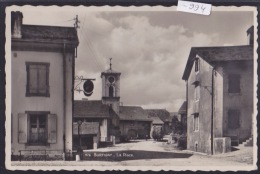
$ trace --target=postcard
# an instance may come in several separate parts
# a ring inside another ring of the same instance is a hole
[[[256,94],[257,88],[257,32],[256,7],[226,7],[206,6],[202,4],[182,5],[186,10],[177,10],[177,6],[166,7],[160,6],[123,7],[119,6],[104,6],[100,7],[90,6],[10,6],[6,8],[6,139],[6,168],[12,170],[88,170],[175,171],[194,170],[213,171],[217,170],[226,171],[255,170],[257,158],[256,132],[257,100]]]

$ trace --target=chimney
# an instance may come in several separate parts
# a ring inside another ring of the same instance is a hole
[[[247,30],[248,44],[251,46],[253,46],[254,40],[254,26],[252,26]]]
[[[12,38],[22,38],[22,26],[23,14],[19,11],[13,12],[12,10],[11,15],[11,26]]]

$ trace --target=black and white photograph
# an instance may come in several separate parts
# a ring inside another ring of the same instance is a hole
[[[256,20],[257,12],[255,7],[208,7],[201,5],[189,4],[190,12],[178,10],[177,6],[168,7],[158,6],[125,7],[117,6],[88,7],[84,6],[11,6],[6,9],[6,128],[6,168],[13,170],[93,170],[141,170],[145,171],[172,170],[219,170],[224,171],[255,170],[257,158],[256,131],[257,101],[256,93],[257,89],[257,24]],[[201,14],[195,12],[197,8],[201,10]],[[209,10],[209,14],[203,14],[204,10]]]

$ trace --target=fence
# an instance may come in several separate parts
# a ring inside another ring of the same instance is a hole
[[[70,150],[65,152],[65,157],[63,150],[19,150],[19,154],[11,154],[11,160],[14,161],[48,161],[63,160],[70,161],[75,160],[75,158],[76,152]]]

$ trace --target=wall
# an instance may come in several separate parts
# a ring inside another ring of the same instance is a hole
[[[27,146],[18,143],[18,113],[25,113],[25,111],[49,111],[54,114],[57,114],[57,144],[50,144],[49,150],[53,148],[62,149],[62,139],[63,123],[62,119],[63,113],[63,102],[62,98],[63,94],[62,63],[62,54],[58,53],[50,53],[27,51],[12,51],[12,68],[11,66],[12,72],[12,103],[13,125],[13,138],[12,149],[16,154],[20,150],[36,148],[39,149],[47,148],[38,146],[37,147]],[[50,63],[49,76],[50,93],[50,97],[25,97],[26,89],[27,77],[25,61],[38,62],[46,62]],[[14,57],[14,53],[16,53],[18,57]]]
[[[194,67],[192,68],[191,73],[187,82],[188,84],[188,100],[187,123],[187,149],[206,153],[210,153],[211,151],[211,106],[211,86],[212,67],[206,62],[203,59],[199,58],[200,66],[199,72],[198,75],[200,83],[200,97],[198,107],[199,105],[198,111],[199,109],[199,130],[194,132],[193,127],[194,115],[192,115],[193,111],[192,112],[195,102],[194,98],[195,86],[191,83],[193,83],[196,75]],[[197,143],[197,148],[196,146]]]
[[[12,120],[12,151],[16,154],[19,150],[32,149],[47,149],[63,150],[63,129],[64,131],[63,113],[63,57],[62,53],[53,52],[19,51],[12,51],[11,61],[12,77],[11,83],[12,89],[12,108],[11,108],[13,117]],[[18,113],[25,113],[25,111],[50,111],[51,114],[57,114],[57,138],[56,143],[52,144],[48,146],[30,146],[23,144],[18,143]],[[25,62],[46,62],[50,63],[49,75],[50,97],[25,97],[26,91],[27,75]],[[67,85],[66,94],[66,122],[65,126],[66,134],[66,146],[67,150],[72,150],[72,93],[73,89],[72,84],[72,72],[73,54],[67,54],[66,57],[67,61],[66,66],[66,87]],[[16,53],[16,57],[13,55]]]
[[[108,136],[108,123],[107,119],[103,119],[101,122],[100,129],[100,141],[106,141],[106,139]]]
[[[120,86],[120,76],[118,75],[108,73],[104,75],[102,75],[102,97],[106,97],[108,98],[103,98],[102,101],[103,103],[108,105],[112,105],[113,110],[117,113],[119,113],[119,108]],[[112,76],[115,78],[115,82],[113,83],[114,89],[114,97],[109,97],[109,91],[110,81],[109,83],[108,79],[111,75]]]
[[[230,152],[231,150],[231,139],[228,137],[223,137],[219,138],[214,138],[214,154],[218,154]]]
[[[120,97],[120,77],[119,75],[109,74],[109,73],[105,75],[102,75],[102,96],[109,97],[109,90],[110,82],[108,80],[109,77],[111,76],[115,78],[115,82],[113,84],[115,90],[114,93],[115,94],[114,97]]]
[[[73,108],[74,95],[73,97],[74,89],[74,85],[73,87],[74,79],[74,72],[73,65],[75,60],[74,55],[74,53],[67,52],[65,58],[66,56],[66,112],[66,119],[64,127],[65,131],[65,136],[66,142],[65,140],[66,146],[66,150],[72,150],[72,138],[73,140],[72,133],[72,127],[73,121],[72,123],[73,115],[73,111],[72,106]]]
[[[223,137],[223,67],[221,66],[216,66],[215,70],[214,79],[214,116],[213,114],[214,118],[213,125],[214,123],[214,128],[213,133],[214,131],[214,137]]]
[[[99,118],[101,117],[96,118],[92,117],[94,118],[75,118],[74,116],[74,122],[76,122],[80,120],[82,121],[89,122],[98,122],[100,126],[99,125],[99,129],[100,135],[98,135],[98,141],[106,141],[106,140],[109,135],[109,131],[108,131],[110,126],[111,126],[109,122],[110,122],[110,119],[104,118]]]
[[[121,136],[127,136],[129,130],[135,130],[138,134],[138,138],[145,138],[145,135],[148,135],[149,137],[151,130],[151,122],[139,121],[132,121],[124,120],[120,120],[120,126]]]
[[[231,63],[227,63],[223,64],[224,70],[224,88],[223,92],[224,100],[224,106],[223,110],[224,120],[224,136],[232,135],[237,134],[241,142],[242,141],[243,141],[251,136],[252,121],[253,109],[253,61],[240,61],[242,62]],[[228,93],[228,74],[230,74],[231,73],[241,74],[240,83],[240,90],[241,90],[239,94],[232,94]],[[239,109],[240,111],[240,128],[235,130],[233,129],[228,128],[228,110],[230,109]]]

